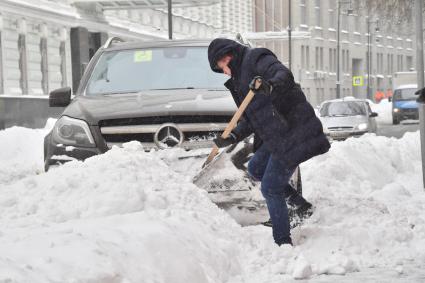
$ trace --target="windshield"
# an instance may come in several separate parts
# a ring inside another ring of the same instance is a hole
[[[349,116],[362,115],[366,115],[366,111],[365,104],[364,102],[354,101],[343,101],[339,102],[330,102],[323,104],[323,105],[320,110],[320,115],[323,116]]]
[[[399,89],[395,90],[394,95],[394,100],[414,100],[418,97],[414,94],[418,90],[414,88],[409,88],[407,89]]]
[[[86,95],[101,94],[108,94],[138,92],[145,90],[192,88],[199,89],[224,89],[223,83],[227,80],[224,74],[214,73],[210,68],[208,60],[206,47],[168,47],[166,48],[159,48],[132,50],[123,50],[106,52],[101,56],[92,73],[86,89]]]

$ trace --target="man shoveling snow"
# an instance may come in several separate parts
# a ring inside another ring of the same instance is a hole
[[[214,141],[218,147],[225,147],[240,141],[254,133],[255,137],[254,146],[255,153],[248,165],[248,171],[251,177],[261,182],[261,191],[266,201],[273,226],[273,237],[277,245],[292,244],[288,214],[285,198],[289,197],[294,190],[287,184],[297,165],[313,157],[328,151],[331,146],[323,132],[321,123],[315,114],[313,108],[307,101],[299,85],[295,83],[292,73],[282,64],[270,50],[263,48],[249,48],[229,39],[218,38],[211,42],[208,49],[208,58],[213,71],[232,76],[225,84],[232,94],[235,103],[239,106],[250,89],[253,89],[257,79],[262,79],[261,88],[254,90],[256,95],[244,113],[243,118],[228,138],[218,138]],[[307,210],[312,206],[299,195],[295,195],[289,200],[301,209]]]

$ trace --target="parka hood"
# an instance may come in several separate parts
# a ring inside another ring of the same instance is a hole
[[[233,40],[228,39],[224,38],[218,38],[213,40],[210,44],[208,48],[208,57],[211,69],[215,72],[222,73],[223,71],[217,68],[217,61],[218,61],[227,54],[232,54],[233,58],[230,63],[229,66],[232,72],[232,77],[233,74],[238,72],[240,65],[242,60],[243,54],[248,47],[245,46]]]

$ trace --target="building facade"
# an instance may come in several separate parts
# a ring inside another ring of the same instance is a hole
[[[384,91],[391,90],[393,72],[413,70],[415,60],[414,43],[410,37],[390,35],[379,31],[379,23],[375,21],[373,16],[369,17],[355,11],[351,15],[347,13],[348,5],[341,0],[340,31],[340,97],[353,96],[360,98],[367,98],[367,92],[368,72],[370,75],[370,87],[372,96],[377,91]],[[309,38],[294,40],[292,44],[292,70],[296,79],[301,85],[310,102],[314,105],[318,105],[324,100],[336,98],[337,68],[337,14],[338,0],[291,0],[292,31],[305,31],[310,34]],[[254,31],[258,32],[269,31],[286,31],[288,24],[288,0],[257,0],[253,1],[254,9]],[[288,40],[268,40],[266,41],[256,41],[257,45],[273,49],[283,63],[288,64]],[[353,77],[361,77],[363,84],[359,86],[353,86]],[[368,61],[370,57],[370,73],[368,70]],[[369,35],[371,44],[368,49]],[[370,56],[367,51],[371,50]]]
[[[82,73],[82,65],[87,64],[93,54],[109,36],[118,36],[128,40],[151,40],[168,38],[168,16],[165,10],[160,8],[105,10],[98,4],[92,1],[87,2],[75,0],[1,0],[0,5],[0,95],[7,96],[46,96],[51,90],[65,86],[76,86]],[[221,25],[212,20],[204,22],[204,14],[199,14],[196,19],[173,13],[173,38],[210,38],[221,32]],[[216,5],[222,4],[218,1],[210,1]],[[208,5],[201,7],[208,12]]]

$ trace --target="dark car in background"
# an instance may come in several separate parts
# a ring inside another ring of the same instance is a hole
[[[416,100],[418,96],[414,93],[417,91],[417,84],[408,84],[406,85],[402,85],[395,89],[392,99],[392,106],[393,124],[398,124],[402,121],[411,119],[412,120],[419,120],[419,113],[418,104]]]
[[[170,148],[177,146],[189,149],[212,146],[212,139],[218,134],[222,132],[235,111],[236,107],[230,94],[223,85],[226,79],[224,75],[215,73],[210,70],[207,55],[208,40],[184,40],[153,42],[122,42],[116,39],[110,39],[94,56],[88,65],[73,99],[71,101],[71,88],[63,88],[51,92],[49,99],[50,106],[67,106],[52,130],[45,138],[44,149],[45,169],[52,165],[74,159],[83,160],[94,155],[104,153],[113,146],[134,140],[141,142],[145,150]]]

